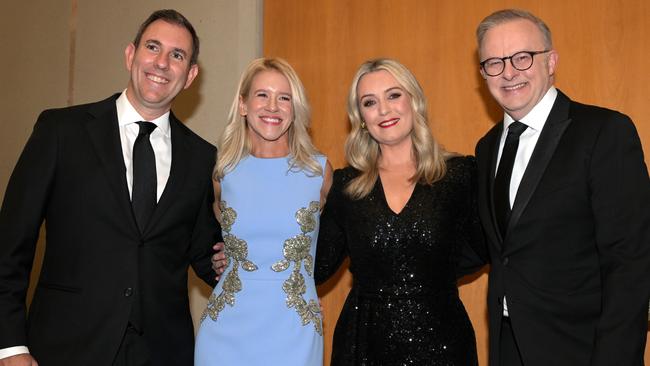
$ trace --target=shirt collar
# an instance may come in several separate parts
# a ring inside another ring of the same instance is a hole
[[[146,121],[135,109],[127,98],[125,89],[116,101],[118,121],[119,126],[125,126],[140,121]],[[170,132],[170,124],[169,119],[170,113],[169,111],[155,119],[150,121],[151,122],[157,125],[157,129],[161,131],[165,136],[169,136]]]
[[[557,96],[557,89],[553,86],[551,86],[544,96],[530,112],[519,121],[536,131],[541,131],[550,113]],[[504,113],[504,132],[514,120],[508,113]]]

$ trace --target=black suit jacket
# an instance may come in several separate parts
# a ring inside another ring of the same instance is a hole
[[[42,112],[10,179],[0,215],[0,348],[26,344],[40,365],[63,366],[111,365],[118,349],[132,310],[139,300],[142,304],[141,326],[151,352],[153,365],[191,365],[193,361],[193,329],[188,300],[187,275],[189,265],[208,283],[215,284],[210,262],[213,243],[221,240],[220,229],[211,209],[213,198],[211,176],[216,154],[215,148],[192,132],[171,115],[172,163],[168,182],[150,221],[143,233],[138,230],[131,208],[119,135],[114,95],[102,102]],[[46,225],[46,249],[38,286],[26,321],[25,296],[39,231],[43,218]]]
[[[478,161],[480,216],[488,239],[491,262],[488,296],[490,328],[490,363],[497,366],[503,295],[507,296],[509,314],[525,366],[570,365],[642,365],[646,334],[646,322],[650,283],[650,183],[639,138],[631,119],[617,112],[574,102],[559,92],[525,172],[515,199],[506,237],[500,237],[493,211],[492,192],[498,148],[504,123],[499,123],[479,141],[476,152]]]

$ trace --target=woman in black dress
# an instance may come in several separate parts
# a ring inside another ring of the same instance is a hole
[[[332,365],[477,365],[476,345],[473,328],[458,295],[456,278],[479,269],[484,264],[485,252],[483,238],[476,210],[475,159],[446,153],[434,140],[427,124],[426,102],[421,87],[408,69],[396,61],[388,59],[378,59],[364,63],[355,76],[349,93],[348,110],[351,127],[345,149],[349,167],[335,171],[334,178],[321,219],[316,261],[316,281],[321,284],[337,271],[345,257],[349,256],[354,282],[336,326],[333,346]]]

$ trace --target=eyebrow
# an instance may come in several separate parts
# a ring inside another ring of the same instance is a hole
[[[259,89],[253,90],[252,93],[265,92],[270,93],[273,92],[268,89],[262,88],[261,88]],[[284,95],[292,96],[291,92],[284,92],[278,91],[277,94]]]
[[[399,86],[394,86],[385,90],[384,93],[387,93],[391,91],[396,89],[400,91],[403,91],[403,88]],[[358,99],[361,100],[367,97],[374,96],[374,94],[370,93],[372,94],[367,94],[363,95]]]
[[[160,46],[163,44],[159,41],[154,39],[148,39],[144,41],[144,44],[148,44],[152,43],[156,45]]]
[[[162,47],[162,43],[159,41],[155,39],[149,39],[144,42],[146,44],[154,44],[160,47]],[[184,56],[187,57],[187,53],[184,49],[180,48],[173,48],[173,51],[176,52],[180,53]]]

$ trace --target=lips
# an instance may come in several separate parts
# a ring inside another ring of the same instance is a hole
[[[524,87],[529,83],[525,82],[521,82],[523,83],[514,84],[516,85],[503,86],[502,89],[508,92],[515,91],[520,89]]]
[[[282,123],[283,119],[279,117],[275,116],[259,116],[260,120],[267,124],[278,125]]]
[[[146,73],[146,75],[147,79],[159,84],[165,84],[169,83],[169,80],[160,76],[154,75],[155,74]]]
[[[399,118],[392,118],[387,120],[386,120],[379,123],[378,126],[382,128],[389,128],[395,125],[399,122]]]

